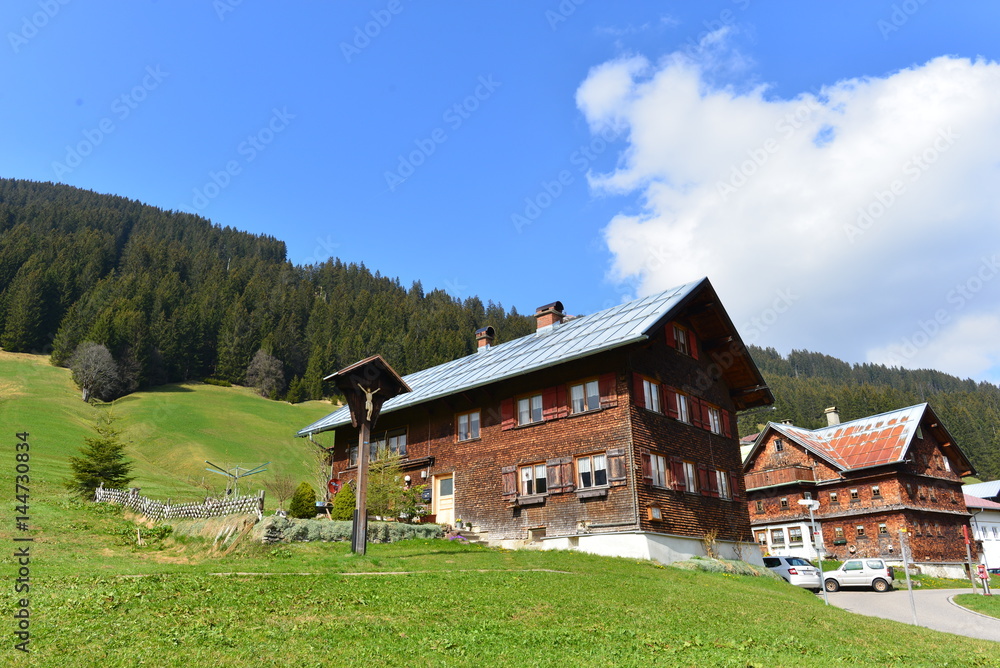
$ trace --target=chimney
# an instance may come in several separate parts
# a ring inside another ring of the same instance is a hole
[[[828,422],[828,426],[833,426],[841,424],[839,413],[839,409],[835,406],[825,408],[824,414],[825,413]]]
[[[478,352],[484,352],[490,348],[495,337],[495,331],[493,327],[489,326],[478,329],[475,334],[478,347]]]
[[[793,423],[791,419],[784,419],[780,421],[780,424],[784,425],[793,426]]]
[[[537,308],[535,314],[537,324],[536,331],[540,331],[550,326],[562,323],[564,319],[563,305],[560,301],[556,301]]]

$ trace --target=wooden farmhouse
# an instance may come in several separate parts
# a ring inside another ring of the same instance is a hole
[[[531,541],[545,548],[568,548],[603,554],[671,561],[705,553],[701,539],[714,533],[723,554],[732,557],[747,541],[756,557],[746,508],[735,411],[773,403],[772,396],[708,279],[704,279],[586,316],[566,317],[560,301],[538,308],[536,333],[493,346],[493,328],[477,331],[478,353],[403,377],[413,391],[385,402],[369,446],[374,457],[381,448],[401,454],[408,484],[429,484],[431,510],[437,523],[452,524],[460,518],[491,543],[515,546]],[[299,431],[299,437],[333,431],[333,476],[346,483],[356,475],[357,435],[346,407]]]
[[[912,552],[912,561],[922,564],[925,571],[961,576],[966,554],[963,528],[971,519],[962,493],[962,477],[974,474],[972,465],[928,404],[921,404],[841,424],[836,408],[827,409],[829,426],[814,431],[783,423],[769,423],[756,439],[744,462],[750,516],[755,538],[766,553],[813,558],[817,553],[811,537],[808,509],[798,501],[808,498],[820,502],[814,514],[819,526],[825,554],[841,560],[854,556],[871,556],[901,562],[900,541],[903,528]]]

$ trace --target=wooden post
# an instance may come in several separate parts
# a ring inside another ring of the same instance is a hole
[[[358,459],[358,468],[356,482],[356,507],[354,513],[352,529],[352,552],[362,555],[366,554],[367,534],[367,510],[366,505],[370,428],[367,421],[362,421],[359,430]]]

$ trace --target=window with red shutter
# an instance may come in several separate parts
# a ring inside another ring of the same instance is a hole
[[[500,407],[501,411],[502,430],[508,430],[516,426],[516,422],[514,410],[514,401],[512,397],[501,401]]]
[[[695,360],[699,359],[698,349],[696,336],[692,330],[688,330],[688,345],[689,353]]]
[[[633,372],[633,401],[635,405],[644,408],[645,406],[644,378],[640,374]]]
[[[678,410],[677,391],[670,387],[665,385],[663,387],[666,403],[666,412],[667,416],[676,419],[679,417]]]
[[[711,485],[709,473],[707,466],[699,463],[698,468],[699,488],[702,495],[709,496],[711,492]]]
[[[551,387],[543,390],[542,403],[543,407],[542,420],[550,420],[558,417],[560,407],[558,401],[558,387]]]
[[[601,406],[605,408],[612,407],[617,405],[616,373],[608,373],[599,376],[600,400]]]
[[[640,458],[643,482],[645,485],[653,485],[653,478],[651,456],[649,452],[640,452]]]
[[[681,491],[686,491],[686,481],[684,461],[676,457],[671,457],[670,463],[671,473],[671,485],[674,490]]]
[[[730,472],[730,492],[734,501],[742,501],[744,497],[742,492],[741,483],[743,477],[741,473],[737,472]]]
[[[518,482],[517,477],[517,466],[506,466],[501,469],[502,485],[502,495],[505,497],[512,497],[517,495],[517,486]]]
[[[621,448],[607,450],[608,466],[608,478],[609,486],[621,486],[627,484],[627,471],[625,454],[625,450]]]

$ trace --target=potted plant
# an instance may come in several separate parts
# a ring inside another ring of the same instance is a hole
[[[464,528],[463,520],[460,518],[456,518],[455,522],[456,528],[456,529],[460,530]]]

